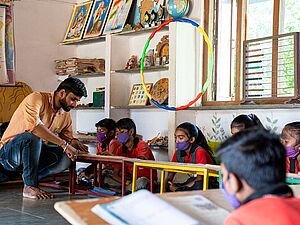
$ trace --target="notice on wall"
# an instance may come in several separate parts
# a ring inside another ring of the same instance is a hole
[[[7,72],[6,65],[5,40],[5,7],[0,7],[0,84],[5,84],[9,82]]]

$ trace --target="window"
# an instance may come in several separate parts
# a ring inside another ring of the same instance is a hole
[[[204,30],[208,31],[210,37],[213,41],[214,59],[214,67],[212,83],[203,99],[203,105],[222,105],[224,102],[234,104],[239,104],[242,98],[242,88],[244,84],[242,79],[243,71],[243,42],[247,40],[260,38],[292,32],[300,31],[300,5],[298,0],[248,0],[244,1],[236,0],[205,0],[204,8],[205,22]],[[293,71],[294,67],[294,63],[291,56],[292,51],[284,53],[283,49],[274,40],[269,47],[271,59],[269,62],[271,68],[276,67],[275,72],[271,72],[268,78],[273,86],[269,87],[271,97],[288,97],[292,95],[293,91],[294,75]],[[207,76],[207,51],[204,46],[203,70],[205,80]],[[293,45],[288,41],[280,43],[282,44]],[[273,103],[281,103],[280,101],[272,102]],[[272,103],[264,101],[264,103]]]

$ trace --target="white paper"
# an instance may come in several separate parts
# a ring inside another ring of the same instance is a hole
[[[116,225],[126,224],[137,225],[163,225],[167,224],[178,225],[196,225],[200,224],[193,218],[177,209],[178,208],[173,207],[165,201],[148,191],[144,190],[140,190],[130,195],[124,197],[109,204],[97,206],[91,210],[111,224]],[[110,220],[113,218],[115,220]],[[99,207],[101,208],[99,211]]]
[[[222,208],[218,206],[203,196],[199,195],[192,195],[192,196],[170,197],[166,198],[169,204],[173,205],[174,206],[183,212],[189,215],[194,218],[202,224],[209,225],[222,225],[224,222],[224,218],[226,218],[229,214],[229,212]]]

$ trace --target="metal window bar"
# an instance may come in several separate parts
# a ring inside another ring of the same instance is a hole
[[[249,40],[244,41],[243,46],[243,100],[246,101],[250,100],[259,103],[260,99],[264,102],[269,99],[283,99],[287,100],[300,97],[300,61],[299,32],[294,32],[285,34]],[[249,89],[250,85],[254,88]]]

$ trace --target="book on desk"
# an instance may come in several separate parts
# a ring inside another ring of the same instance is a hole
[[[223,224],[224,218],[226,218],[229,212],[213,203],[202,195],[198,195],[174,197],[160,197],[146,190],[141,190],[107,204],[99,204],[93,207],[92,211],[110,224],[117,225],[131,224],[138,225],[153,225],[151,224],[160,225],[164,224],[181,225],[190,225],[203,224],[207,225],[214,224],[214,225]]]

